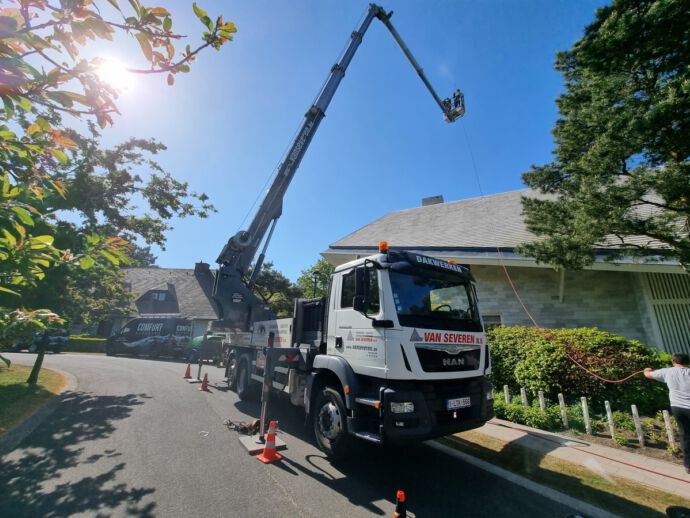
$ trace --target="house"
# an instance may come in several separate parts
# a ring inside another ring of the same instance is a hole
[[[145,268],[123,268],[126,287],[132,291],[135,297],[133,304],[134,311],[125,317],[117,317],[112,320],[112,327],[107,333],[117,332],[129,319],[136,317],[176,317],[187,318],[192,321],[192,336],[200,336],[204,334],[210,321],[218,319],[218,314],[212,296],[215,277],[208,264],[199,261],[193,269],[180,269],[149,267]]]
[[[527,229],[522,216],[521,196],[536,196],[533,191],[525,189],[483,197],[444,203],[442,197],[427,198],[420,207],[390,213],[333,243],[322,254],[330,263],[337,265],[373,253],[382,239],[392,248],[402,248],[469,266],[476,279],[479,301],[486,325],[533,325],[527,311],[540,326],[550,328],[596,327],[669,351],[690,351],[690,276],[673,260],[625,257],[614,262],[606,261],[607,249],[601,248],[593,265],[581,271],[559,271],[514,251],[519,244],[537,239]]]

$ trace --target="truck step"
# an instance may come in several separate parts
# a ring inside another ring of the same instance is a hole
[[[365,440],[372,443],[379,444],[383,443],[382,437],[378,434],[370,432],[362,431],[356,431],[352,433],[357,438]]]

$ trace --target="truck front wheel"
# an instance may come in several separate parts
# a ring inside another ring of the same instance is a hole
[[[248,355],[244,355],[240,357],[236,369],[235,381],[237,392],[239,399],[243,401],[250,401],[256,399],[256,397],[258,390],[251,381],[251,362]]]
[[[347,426],[347,414],[343,399],[339,391],[332,387],[324,387],[317,396],[313,415],[314,433],[318,447],[332,459],[338,460],[347,456],[352,446],[352,438],[348,435]]]

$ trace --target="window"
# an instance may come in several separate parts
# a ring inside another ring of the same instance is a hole
[[[149,300],[156,301],[163,301],[167,300],[167,292],[163,291],[151,291],[149,294]]]
[[[390,271],[390,276],[394,302],[400,324],[407,327],[417,327],[458,331],[482,331],[476,307],[476,302],[472,286],[463,276],[449,275],[434,272],[411,270],[407,272]]]
[[[367,310],[367,315],[374,315],[379,313],[380,309],[380,301],[378,281],[378,272],[373,269],[368,269],[368,278],[369,284],[368,288],[369,300],[369,306]],[[353,307],[353,298],[355,297],[356,289],[355,269],[342,276],[342,285],[340,307],[342,309]]]
[[[353,299],[355,295],[355,271],[354,269],[342,276],[342,286],[341,295],[340,308],[349,308],[353,307]]]
[[[482,318],[484,323],[484,327],[487,331],[493,328],[498,327],[502,325],[501,316],[499,315],[483,315]]]

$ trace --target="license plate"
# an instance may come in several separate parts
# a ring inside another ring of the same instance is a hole
[[[470,397],[463,397],[459,398],[451,399],[447,400],[446,405],[447,410],[453,410],[461,408],[465,408],[471,406]]]

